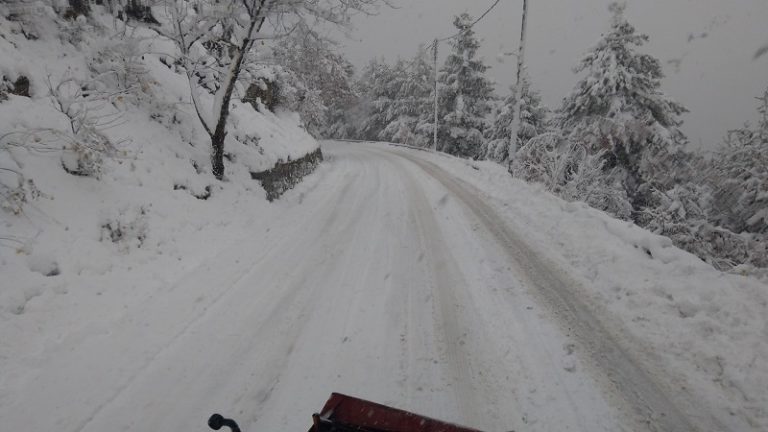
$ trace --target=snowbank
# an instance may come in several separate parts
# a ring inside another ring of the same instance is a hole
[[[511,178],[503,167],[491,162],[473,162],[441,154],[418,152],[419,156],[437,164],[485,193],[498,212],[505,217],[512,228],[523,236],[533,249],[581,281],[581,286],[573,288],[606,319],[606,327],[614,329],[618,339],[625,332],[632,336],[624,344],[645,362],[661,365],[670,372],[663,384],[676,393],[691,393],[718,412],[717,418],[732,418],[731,430],[768,430],[768,302],[768,285],[753,278],[719,272],[693,255],[674,247],[670,239],[653,234],[630,223],[618,220],[578,202],[567,202],[545,191],[542,187]]]
[[[0,180],[5,185],[0,223],[0,382],[15,370],[11,363],[27,357],[16,351],[23,340],[32,352],[101,321],[110,319],[217,252],[255,226],[272,211],[258,182],[251,179],[250,173],[272,168],[277,161],[299,158],[318,149],[318,143],[305,132],[297,115],[289,112],[257,112],[248,104],[234,101],[226,152],[226,182],[217,182],[210,173],[210,143],[192,109],[186,78],[167,61],[169,45],[146,31],[133,34],[142,41],[139,52],[130,51],[116,34],[94,30],[93,23],[110,24],[112,19],[99,15],[97,6],[94,21],[58,22],[47,8],[41,11],[36,39],[27,39],[20,30],[20,24],[0,18],[0,75],[11,81],[22,75],[31,80],[30,98],[10,94],[0,104]],[[73,175],[64,170],[77,171],[79,153],[71,148],[75,140],[69,118],[49,95],[50,88],[59,89],[66,104],[103,91],[103,98],[87,104],[97,135],[108,140],[108,151],[90,156],[100,159],[92,176]],[[104,77],[127,65],[137,68],[133,90],[107,96]],[[78,87],[85,82],[95,90]],[[4,391],[0,398],[14,392]]]

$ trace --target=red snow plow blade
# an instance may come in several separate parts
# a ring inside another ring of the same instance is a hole
[[[313,424],[308,432],[481,432],[476,430],[433,419],[402,410],[356,398],[336,393],[332,393],[321,412],[312,416]],[[218,414],[213,414],[207,423],[213,430],[218,430],[224,427],[230,428],[232,432],[241,432],[238,426],[233,420],[225,418]]]
[[[479,431],[433,419],[409,412],[360,399],[336,393],[332,393],[321,412],[313,415],[313,425],[308,432],[479,432]]]

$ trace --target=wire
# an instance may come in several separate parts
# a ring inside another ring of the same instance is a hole
[[[455,34],[450,36],[429,41],[428,44],[422,44],[425,50],[429,50],[434,49],[435,42],[443,42],[451,39],[457,37],[463,33],[471,29],[488,15],[502,0],[495,0],[493,4],[471,24],[465,29]],[[415,59],[411,61],[406,61],[407,65],[407,68],[412,68],[416,61]]]
[[[441,42],[454,38],[471,29],[489,14],[502,0],[495,0],[495,2],[478,18],[467,28],[451,36],[439,39],[437,40]]]
[[[489,7],[489,9],[484,12],[470,27],[472,27],[481,21],[486,16],[499,4],[501,0],[497,0],[494,4]]]

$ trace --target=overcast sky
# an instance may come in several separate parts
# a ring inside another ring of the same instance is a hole
[[[644,49],[661,60],[667,77],[663,87],[667,94],[688,107],[692,111],[684,117],[684,129],[693,145],[711,148],[719,144],[728,129],[740,126],[743,121],[756,118],[756,97],[768,86],[768,54],[754,61],[755,52],[768,42],[768,0],[629,0],[627,14],[631,23],[652,38]],[[529,0],[529,42],[526,60],[533,84],[541,91],[548,106],[557,107],[564,96],[569,93],[578,78],[572,71],[573,66],[609,26],[608,0]],[[412,57],[419,44],[456,32],[451,24],[453,15],[466,11],[477,18],[494,0],[393,0],[399,9],[383,9],[378,16],[356,18],[353,40],[341,40],[344,51],[356,66],[362,67],[373,57],[384,57],[391,62],[399,56]],[[522,0],[501,0],[500,4],[474,28],[482,41],[481,55],[492,68],[488,74],[499,84],[499,93],[506,94],[508,86],[514,82],[515,60],[499,54],[517,50]],[[443,55],[450,48],[445,44],[441,46]]]

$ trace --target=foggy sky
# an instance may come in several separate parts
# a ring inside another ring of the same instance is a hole
[[[640,32],[648,34],[651,40],[643,49],[661,60],[666,76],[662,88],[669,96],[688,107],[691,112],[685,115],[683,127],[693,146],[710,150],[720,144],[727,130],[741,126],[744,121],[756,119],[756,98],[768,85],[768,55],[753,61],[754,53],[768,41],[768,0],[629,0],[626,15]],[[529,0],[530,11],[526,63],[533,85],[541,91],[546,104],[554,109],[572,89],[578,78],[571,69],[609,26],[608,0]],[[413,57],[419,44],[426,44],[436,37],[444,37],[455,33],[452,16],[467,11],[476,18],[492,4],[493,0],[393,0],[399,9],[383,9],[378,16],[361,16],[356,18],[353,40],[341,40],[344,52],[359,69],[374,57],[384,57],[389,61]],[[488,75],[497,82],[498,92],[504,97],[514,80],[515,58],[502,56],[506,52],[516,52],[519,40],[522,0],[504,0],[475,27],[476,35],[483,40],[480,54],[491,68]],[[450,48],[445,42],[440,48],[444,55]]]

